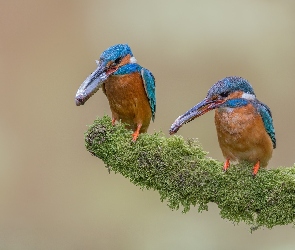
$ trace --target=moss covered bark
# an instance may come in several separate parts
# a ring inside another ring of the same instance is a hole
[[[135,144],[131,140],[131,131],[126,130],[122,124],[112,126],[109,116],[96,119],[85,134],[86,147],[89,152],[102,160],[110,170],[123,175],[133,183],[143,188],[158,190],[162,201],[166,200],[171,209],[183,208],[183,212],[188,212],[191,206],[198,206],[199,211],[207,210],[210,202],[216,203],[220,210],[221,217],[236,223],[243,221],[250,225],[252,230],[262,227],[272,228],[277,225],[295,224],[295,167],[281,168],[270,170],[261,169],[254,179],[251,174],[252,166],[246,163],[231,166],[225,174],[222,170],[222,163],[206,156],[206,153],[195,139],[184,140],[181,136],[173,136],[166,138],[162,133],[146,134],[141,134]]]

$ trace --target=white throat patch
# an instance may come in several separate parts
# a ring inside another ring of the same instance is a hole
[[[130,59],[130,63],[136,63],[137,61],[135,57],[131,57]]]
[[[243,93],[242,96],[242,98],[249,100],[255,100],[256,96],[255,98],[255,95],[247,93]]]

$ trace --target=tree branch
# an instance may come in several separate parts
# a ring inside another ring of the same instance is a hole
[[[230,167],[225,174],[222,170],[222,163],[206,156],[206,153],[195,139],[184,140],[181,136],[173,136],[166,138],[162,133],[148,134],[141,134],[135,144],[131,140],[131,131],[126,130],[122,123],[112,127],[111,120],[107,115],[94,121],[85,134],[86,148],[90,153],[103,160],[107,167],[112,171],[118,172],[127,178],[133,183],[143,188],[156,190],[160,193],[161,201],[166,200],[170,209],[178,209],[182,205],[184,213],[189,211],[191,206],[198,206],[199,211],[208,210],[208,203],[212,202],[218,205],[221,217],[236,223],[243,221],[251,226],[251,230],[255,230],[261,227],[271,228],[278,225],[294,224],[295,216],[295,167],[283,168],[271,170],[260,169],[258,174],[254,179],[251,174],[252,166],[245,163]]]

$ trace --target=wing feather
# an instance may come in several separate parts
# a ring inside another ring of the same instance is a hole
[[[260,115],[262,118],[266,131],[270,137],[272,141],[274,150],[276,147],[275,128],[274,130],[272,115],[269,107],[265,104],[257,100],[256,99],[257,108],[258,106],[258,111]]]
[[[155,79],[153,75],[148,69],[142,68],[141,71],[141,75],[143,80],[144,86],[149,102],[152,112],[152,119],[154,122],[156,109],[156,105],[155,86]]]

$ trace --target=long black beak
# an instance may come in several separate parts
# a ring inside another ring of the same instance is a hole
[[[204,114],[211,110],[212,110],[220,106],[224,101],[222,100],[213,100],[205,98],[205,99],[186,112],[186,113],[178,117],[173,124],[172,124],[170,129],[169,132],[170,135],[175,134],[180,128],[182,126],[186,123],[187,123]]]
[[[106,72],[106,64],[101,61],[100,61],[96,63],[98,66],[95,71],[90,74],[81,85],[78,90],[76,94],[75,100],[77,106],[83,105],[101,86],[103,82],[107,79],[110,74]]]

